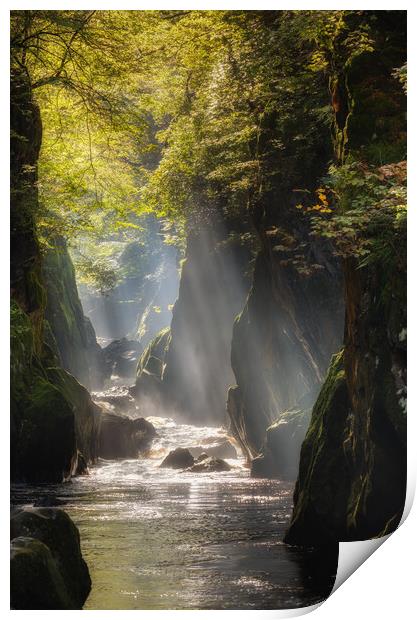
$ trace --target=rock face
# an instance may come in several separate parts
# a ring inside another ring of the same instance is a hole
[[[299,274],[291,264],[282,264],[282,255],[274,252],[275,234],[264,235],[264,247],[258,255],[253,276],[253,285],[242,313],[236,320],[233,333],[231,360],[237,384],[229,390],[227,407],[231,422],[231,431],[240,444],[249,462],[259,455],[264,443],[266,429],[284,412],[296,406],[299,401],[308,394],[314,399],[324,378],[331,355],[339,349],[342,338],[343,308],[340,271],[319,246],[315,247],[317,263],[322,263],[322,269],[308,278]]]
[[[154,338],[145,349],[138,362],[136,383],[131,389],[131,393],[136,399],[140,407],[145,408],[150,415],[154,412],[150,408],[150,403],[161,403],[164,398],[164,391],[162,382],[165,365],[165,360],[171,335],[170,328],[163,328]]]
[[[169,453],[165,458],[159,466],[163,468],[186,469],[194,465],[194,458],[191,453],[188,449],[179,447]]]
[[[134,379],[136,374],[136,370],[138,359],[143,350],[141,345],[136,341],[125,338],[120,338],[122,339],[112,341],[108,346],[103,349],[103,353],[107,375],[109,376],[114,375],[128,379]]]
[[[35,349],[33,328],[30,319],[14,301],[12,307],[11,340],[11,470],[12,480],[35,482],[62,482],[76,473],[79,450],[90,463],[97,457],[95,442],[96,434],[96,426],[95,417],[99,409],[92,401],[86,389],[78,383],[74,377],[61,368],[55,366],[56,360],[47,348],[37,355]]]
[[[32,508],[18,511],[11,519],[11,609],[81,609],[91,589],[91,581],[87,565],[82,557],[78,530],[70,518],[64,511],[53,508]]]
[[[334,359],[312,414],[311,424],[301,452],[300,471],[294,498],[295,505],[292,521],[286,539],[288,543],[303,544],[325,540],[361,540],[392,532],[400,521],[404,505],[406,485],[406,423],[405,400],[406,391],[405,286],[404,274],[396,274],[391,284],[393,295],[388,300],[381,296],[385,276],[380,270],[369,272],[356,269],[349,263],[346,275],[347,299],[345,348]]]
[[[105,376],[105,362],[102,350],[97,341],[93,326],[88,318],[84,314],[78,294],[75,276],[75,271],[64,239],[57,237],[54,241],[54,247],[47,252],[43,260],[42,273],[46,291],[46,300],[45,317],[50,326],[52,339],[58,354],[60,365],[74,376],[78,381],[89,389],[98,389],[102,386]]]
[[[212,228],[189,236],[186,255],[182,268],[178,299],[174,306],[170,334],[162,332],[158,343],[154,341],[150,355],[140,361],[136,386],[138,397],[149,389],[149,383],[154,388],[158,384],[158,395],[166,408],[174,412],[183,419],[197,423],[201,421],[223,423],[225,418],[225,403],[228,386],[234,381],[230,366],[230,345],[233,320],[243,302],[247,285],[244,275],[248,252],[238,244],[226,243],[224,230],[221,234]],[[157,346],[162,349],[155,355]]]
[[[253,477],[266,478],[277,478],[287,480],[296,480],[298,473],[301,446],[306,434],[310,420],[311,411],[293,409],[282,413],[277,421],[267,428],[266,433],[266,439],[260,455],[251,461],[251,474]]]
[[[33,100],[30,85],[24,75],[13,69],[11,83],[11,296],[11,474],[12,481],[47,482],[63,482],[76,472],[79,447],[87,459],[94,460],[94,419],[95,407],[84,388],[59,366],[58,350],[49,324],[45,319],[47,300],[41,254],[34,226],[34,215],[38,207],[37,163],[41,141],[42,129],[39,111]],[[76,321],[75,315],[70,315],[73,309],[67,308],[69,324]]]
[[[400,228],[392,244],[396,248],[378,252],[390,223],[382,230],[377,226],[368,232],[373,249],[368,261],[360,264],[352,257],[344,261],[345,297],[346,302],[344,348],[332,361],[327,377],[313,410],[309,429],[301,450],[300,469],[294,497],[294,512],[286,540],[290,544],[310,545],[317,542],[361,540],[375,537],[392,532],[400,521],[404,506],[406,483],[406,256],[405,230]],[[351,112],[348,117],[335,116],[336,144],[339,157],[348,149],[355,150],[363,166],[374,161],[376,152],[383,153],[386,161],[399,161],[405,151],[405,98],[401,86],[392,76],[392,71],[406,62],[404,43],[406,36],[405,15],[387,11],[373,13],[372,36],[375,43],[375,52],[357,57],[345,74],[338,76],[335,86],[336,94],[344,99],[343,106]]]
[[[117,415],[106,411],[101,411],[98,417],[97,450],[98,456],[105,459],[132,458],[137,458],[139,453],[147,448],[152,439],[156,436],[156,431],[152,424],[143,418],[139,418],[133,419],[126,416]]]

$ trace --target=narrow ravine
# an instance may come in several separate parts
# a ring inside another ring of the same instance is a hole
[[[93,587],[84,609],[258,609],[302,607],[313,604],[327,597],[333,585],[336,558],[327,565],[327,573],[318,577],[311,553],[286,546],[281,542],[291,515],[293,485],[279,480],[258,480],[251,478],[242,458],[227,460],[234,468],[228,472],[194,474],[171,469],[158,468],[163,456],[176,446],[213,445],[225,435],[225,429],[176,424],[171,418],[150,418],[160,435],[154,442],[147,458],[113,461],[101,461],[90,469],[90,475],[76,478],[69,484],[32,487],[21,485],[13,486],[13,503],[29,505],[46,494],[65,502],[64,507],[79,528],[83,554],[90,568]]]

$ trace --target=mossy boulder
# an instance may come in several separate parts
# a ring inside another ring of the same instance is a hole
[[[38,355],[36,343],[36,336],[29,317],[16,302],[12,302],[11,343],[11,472],[12,480],[36,482],[61,482],[68,479],[76,471],[78,450],[82,452],[85,458],[90,462],[96,458],[96,432],[95,421],[99,408],[92,401],[86,389],[78,383],[74,377],[61,368],[47,366],[51,362],[56,361],[45,346]]]
[[[64,511],[54,508],[33,508],[18,511],[11,519],[12,554],[11,559],[11,607],[17,609],[81,609],[91,589],[91,581],[87,565],[82,557],[78,530],[70,518]]]
[[[38,540],[30,537],[19,537],[11,540],[10,570],[11,598],[10,603],[11,609],[26,610],[71,609],[77,608],[72,602],[62,577],[54,560],[50,550],[47,546]]]
[[[76,467],[76,438],[74,413],[69,403],[58,389],[46,380],[39,378],[32,387],[29,401],[25,409],[25,415],[20,426],[18,456],[20,466],[25,474],[25,479],[31,482],[41,482],[47,480],[53,482],[61,482],[70,478]]]

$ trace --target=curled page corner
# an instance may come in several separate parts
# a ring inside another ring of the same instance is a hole
[[[339,542],[339,554],[338,567],[335,582],[330,596],[390,537],[396,533],[396,529],[395,531],[383,537],[361,541]],[[416,487],[416,482],[413,468],[409,467],[408,471],[410,472],[408,478],[406,497],[403,514],[399,526],[400,527],[408,517],[414,500]]]
[[[336,579],[330,596],[370,557],[370,556],[392,535],[390,534],[379,538],[361,541],[339,542],[339,558]]]

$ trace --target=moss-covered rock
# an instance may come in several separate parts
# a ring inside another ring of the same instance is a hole
[[[76,380],[70,373],[59,367],[47,367],[46,372],[49,380],[59,389],[61,393],[69,403],[74,414],[76,441],[77,448],[82,454],[88,463],[94,462],[98,455],[97,443],[98,439],[98,421],[101,411],[100,407],[93,401],[87,389]]]
[[[34,482],[41,482],[46,480],[57,482],[69,479],[76,467],[76,442],[74,414],[70,405],[61,392],[49,382],[40,378],[32,384],[30,396],[20,428],[19,439],[19,459],[20,465],[25,473],[25,479]]]
[[[75,378],[61,368],[47,366],[52,357],[48,354],[41,357],[36,353],[34,332],[28,315],[13,301],[12,306],[11,341],[11,471],[12,479],[36,482],[61,482],[69,478],[76,471],[78,449],[82,452],[89,462],[96,458],[96,428],[95,417],[99,411],[99,406],[95,405],[86,389],[77,382]]]
[[[39,540],[29,537],[19,537],[11,540],[10,570],[11,598],[10,603],[11,609],[33,610],[64,609],[76,609],[69,596],[67,589],[49,548]]]
[[[388,274],[378,267],[358,269],[352,260],[346,264],[346,289],[347,293],[345,350],[333,359],[327,378],[313,411],[310,427],[301,452],[300,470],[295,492],[293,518],[285,540],[290,543],[308,545],[329,540],[341,541],[367,539],[392,532],[400,521],[404,506],[406,487],[406,439],[405,388],[406,357],[405,352],[405,279],[402,273]],[[387,284],[387,278],[394,278],[388,284],[391,295],[382,294]]]
[[[171,336],[170,328],[168,327],[160,331],[147,346],[139,359],[137,367],[137,375],[135,385],[131,390],[132,395],[136,398],[137,402],[146,409],[151,399],[157,399],[157,402],[162,403],[164,396],[164,387],[162,383],[165,364],[165,360]]]
[[[17,609],[81,609],[91,589],[91,581],[87,565],[82,557],[78,530],[70,518],[64,511],[54,508],[33,508],[18,511],[11,519],[12,554],[11,559],[11,607]]]
[[[57,237],[43,259],[42,274],[46,289],[47,301],[45,311],[45,317],[49,324],[53,335],[59,357],[60,364],[79,381],[89,389],[98,389],[102,386],[106,373],[105,362],[103,352],[97,342],[93,326],[88,318],[84,316],[77,288],[74,267],[64,239]]]

